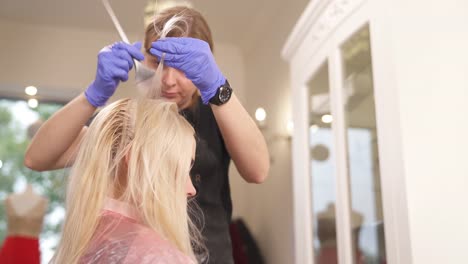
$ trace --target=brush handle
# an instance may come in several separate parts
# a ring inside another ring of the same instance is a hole
[[[112,8],[110,5],[108,0],[102,0],[102,2],[111,19],[123,42],[130,44],[128,38],[125,33]],[[135,66],[135,71],[137,72],[137,76],[136,77],[138,82],[141,81],[145,80],[153,75],[153,73],[141,64],[138,60],[134,59],[133,58],[133,62]]]
[[[113,23],[119,34],[121,38],[125,43],[129,44],[129,41],[118,20],[115,14],[108,1],[109,0],[102,0],[102,2],[105,8],[113,22]]]

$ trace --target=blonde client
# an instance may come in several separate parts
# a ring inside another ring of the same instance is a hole
[[[57,263],[196,263],[192,245],[201,245],[198,233],[192,225],[187,213],[187,196],[194,196],[195,190],[188,175],[194,158],[195,146],[194,129],[179,113],[176,104],[160,100],[139,98],[141,99],[122,99],[102,109],[92,123],[81,145],[71,172],[67,193],[66,206],[67,211],[61,240],[52,262]]]

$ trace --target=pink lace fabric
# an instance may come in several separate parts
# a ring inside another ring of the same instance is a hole
[[[127,204],[112,199],[108,199],[105,204],[98,227],[89,245],[87,250],[80,260],[80,263],[93,264],[129,264],[133,263],[150,264],[192,264],[196,263],[192,259],[181,252],[174,246],[170,242],[165,240],[154,231],[141,224],[134,209]]]

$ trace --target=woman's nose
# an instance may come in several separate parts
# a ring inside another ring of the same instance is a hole
[[[177,74],[176,70],[173,68],[164,66],[162,73],[162,79],[163,87],[166,88],[170,88],[176,85],[176,78]]]
[[[190,175],[188,178],[187,185],[186,189],[187,197],[193,197],[195,196],[197,191],[196,190],[193,184],[192,183]]]

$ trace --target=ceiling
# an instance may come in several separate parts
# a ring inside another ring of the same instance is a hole
[[[293,17],[287,21],[296,21],[308,2],[307,0],[301,0],[289,1],[287,6],[282,6],[286,1],[278,0],[238,0],[234,1],[226,0],[192,0],[193,6],[204,14],[211,27],[216,41],[226,42],[236,45],[248,53],[264,34],[266,30],[276,30],[268,25],[279,18],[284,19],[285,9],[290,8],[296,10]],[[28,23],[98,30],[111,31],[115,30],[100,0],[43,0],[39,1],[31,0],[1,0],[0,5],[0,19]],[[143,18],[144,10],[147,0],[111,0],[109,1],[127,34],[141,34],[143,30]]]

